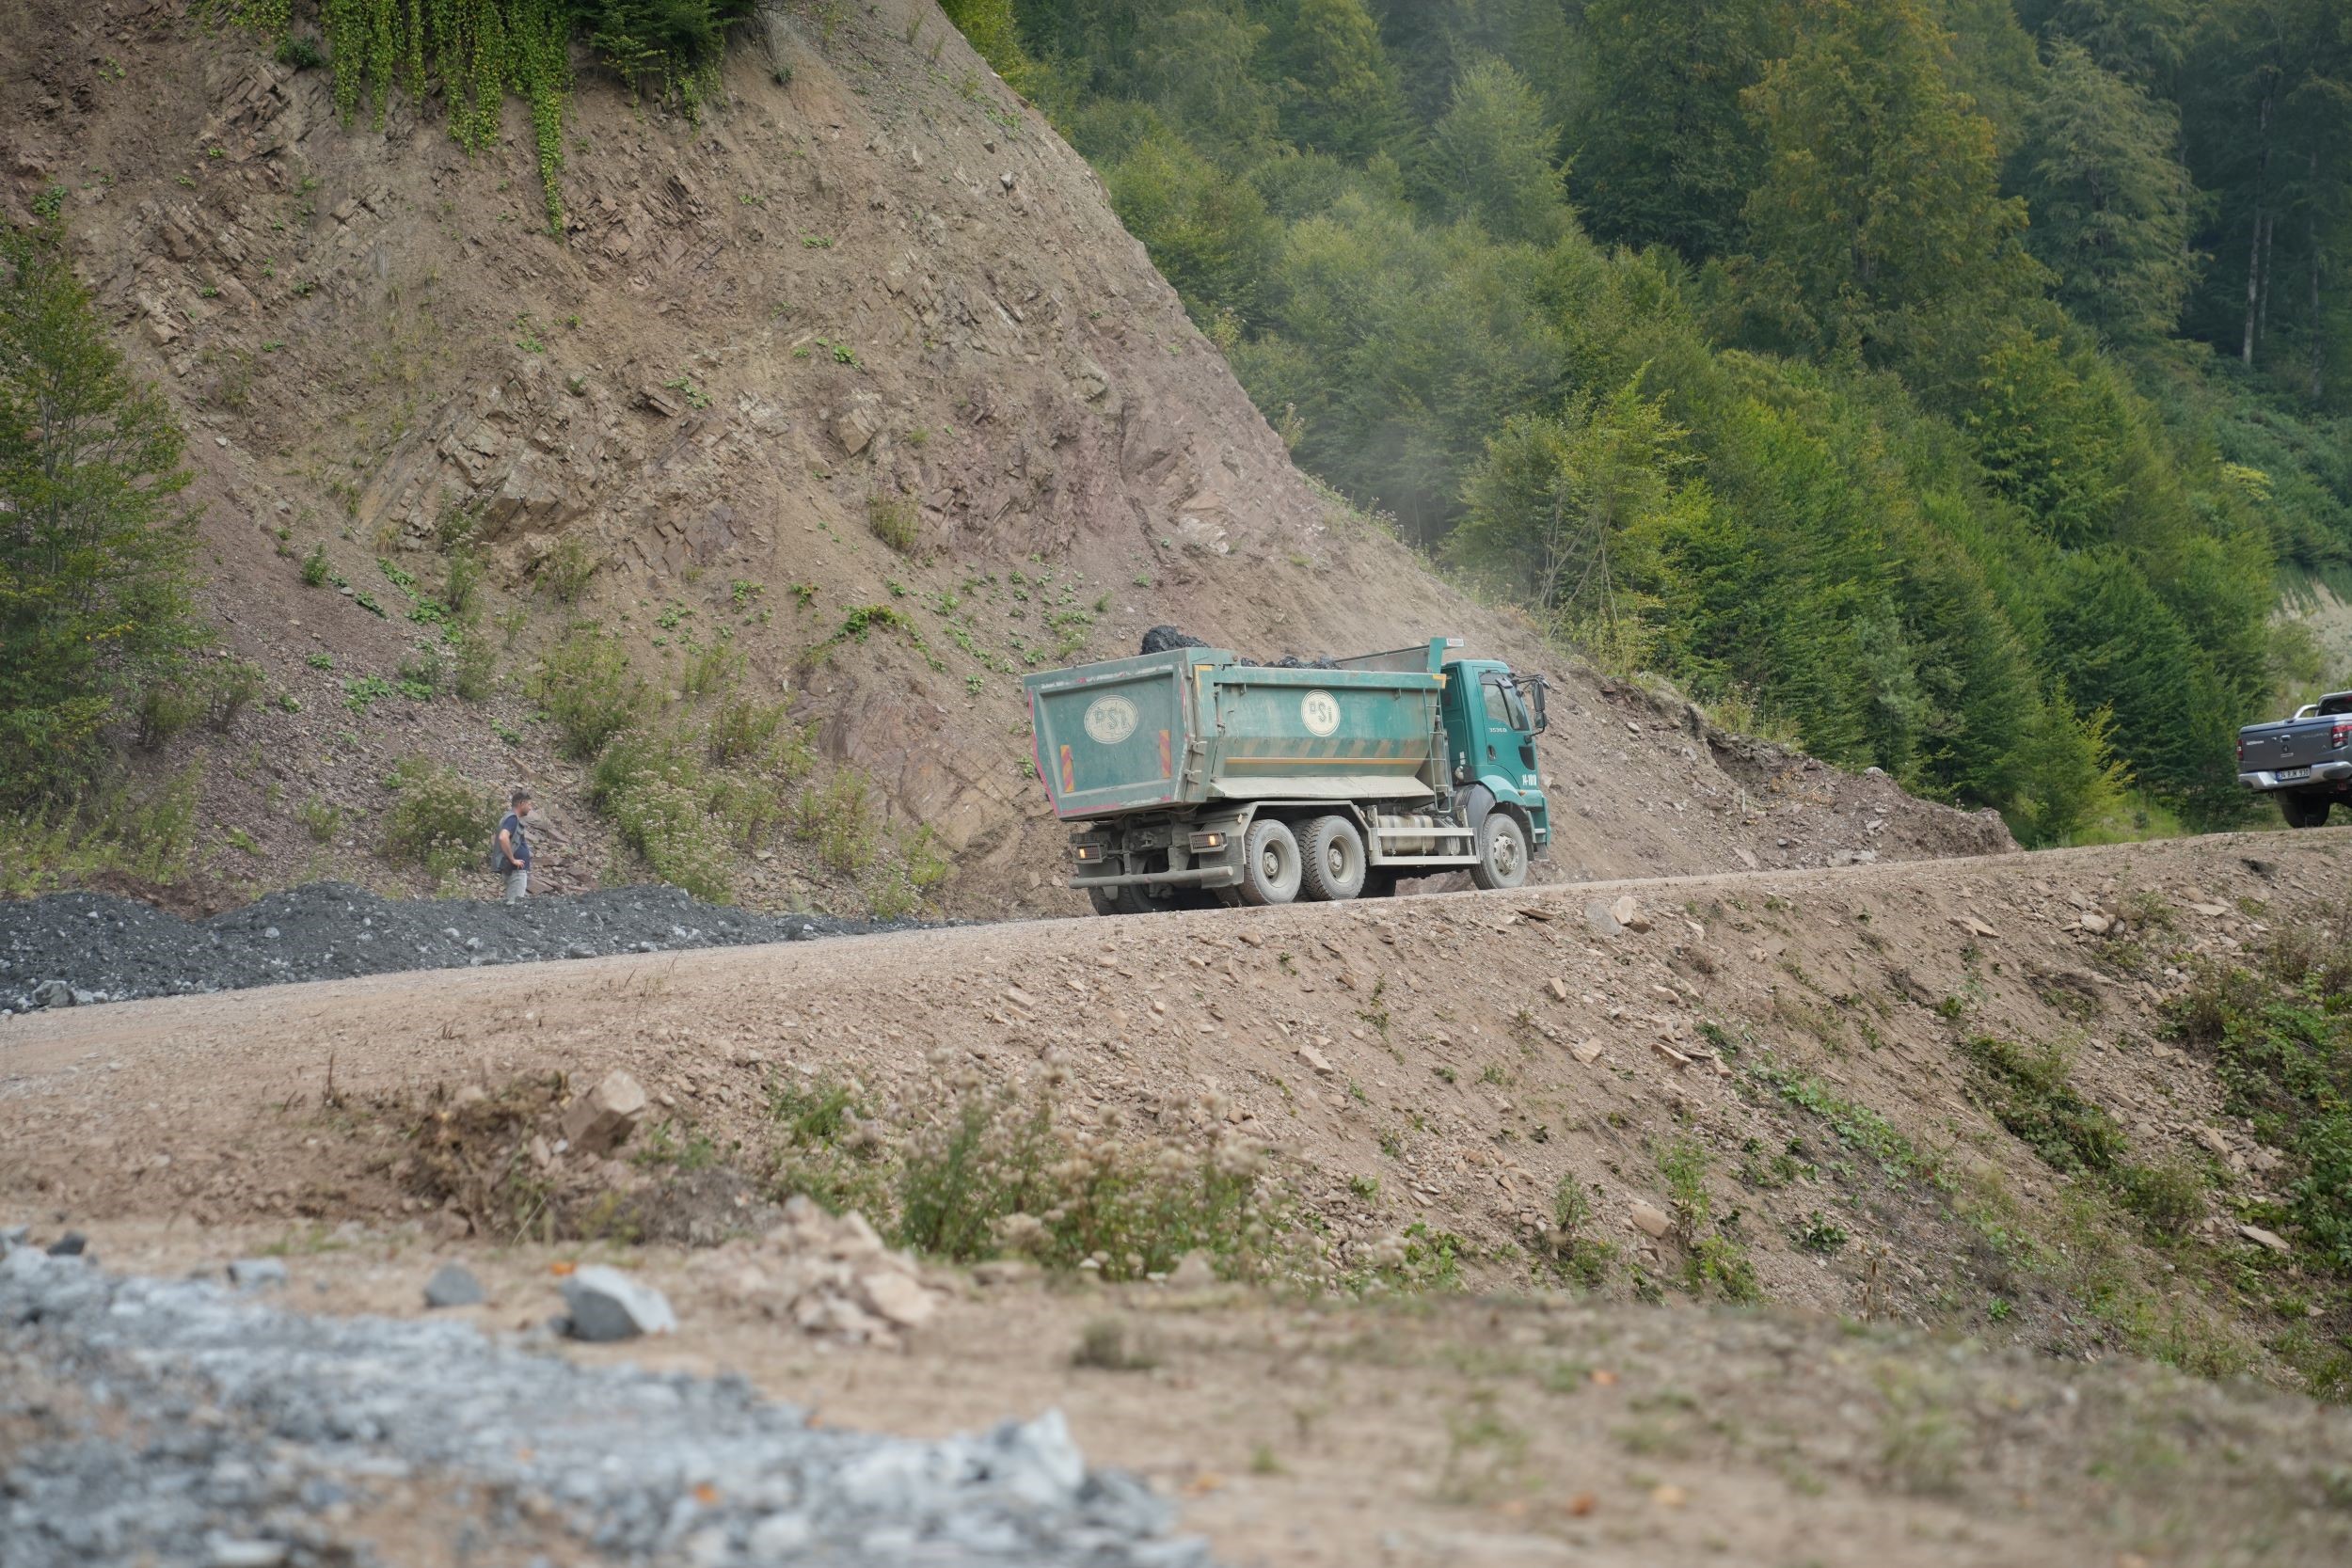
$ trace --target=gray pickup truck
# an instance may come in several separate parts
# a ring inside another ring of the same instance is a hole
[[[2300,709],[2288,720],[2252,725],[2240,729],[2237,745],[2240,783],[2252,790],[2276,795],[2287,824],[2294,829],[2324,827],[2337,800],[2352,800],[2352,691],[2332,693]]]

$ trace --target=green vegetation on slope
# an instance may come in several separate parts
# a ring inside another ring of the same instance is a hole
[[[2352,312],[2326,284],[2352,257],[2352,16],[2324,0],[960,0],[947,12],[1101,169],[1116,205],[1304,465],[1488,588],[1524,601],[1609,666],[1667,673],[1706,700],[1748,705],[1838,764],[1878,764],[1922,794],[1999,808],[2030,842],[2065,840],[2113,812],[2125,781],[2197,826],[2238,815],[2229,732],[2263,708],[2296,657],[2266,626],[2276,570],[2330,571],[2352,560]]]

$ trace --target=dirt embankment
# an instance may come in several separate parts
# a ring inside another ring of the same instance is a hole
[[[157,381],[191,432],[214,613],[268,686],[225,734],[187,734],[149,763],[159,779],[202,761],[199,902],[216,909],[259,887],[330,878],[403,886],[417,876],[377,862],[390,765],[417,753],[450,762],[484,790],[530,779],[549,816],[539,869],[547,888],[594,887],[628,856],[582,800],[583,779],[521,688],[537,658],[580,620],[620,636],[658,699],[684,696],[694,659],[724,639],[753,693],[787,699],[825,760],[871,780],[875,811],[930,830],[955,861],[949,907],[975,915],[1077,911],[1056,875],[1057,832],[1027,771],[1022,671],[1132,651],[1144,627],[1168,621],[1255,655],[1351,653],[1451,633],[1562,680],[1545,760],[1560,789],[1557,874],[1596,878],[1985,850],[2007,843],[1999,826],[1712,734],[1694,715],[1564,666],[1520,623],[1446,588],[1419,559],[1312,488],[1111,212],[1094,174],[974,55],[929,0],[772,7],[742,31],[699,125],[633,101],[580,58],[561,182],[568,231],[543,232],[531,132],[513,103],[505,135],[472,158],[404,98],[382,121],[339,122],[326,71],[280,67],[242,33],[206,30],[176,5],[116,11],[34,0],[0,51],[0,199],[14,214],[59,185],[79,264],[137,372]],[[448,656],[423,602],[443,594],[460,535],[483,566],[478,626],[498,651],[488,697],[418,701],[405,676]],[[787,832],[733,867],[747,900],[855,907],[856,868]],[[592,567],[578,603],[560,597],[556,579]],[[306,588],[301,565],[317,546],[329,578]]]
[[[463,1256],[492,1284],[485,1323],[521,1330],[551,1308],[550,1265],[622,1259],[669,1289],[687,1327],[653,1354],[682,1370],[736,1369],[840,1420],[936,1433],[1062,1402],[1090,1455],[1146,1472],[1229,1557],[1282,1563],[1633,1561],[1708,1550],[1732,1561],[2342,1560],[2352,1428],[2327,1407],[2153,1367],[2139,1356],[2316,1386],[2347,1323],[2340,1282],[2274,1230],[2291,1174],[2167,1012],[2212,963],[2253,965],[2289,937],[2344,934],[2347,834],[2328,832],[1276,911],[1025,925],[325,984],[73,1011],[0,1025],[0,1214],[85,1230],[110,1265],[167,1271],[275,1247],[311,1306],[409,1311],[432,1261]],[[893,1351],[805,1338],[761,1304],[762,1243],[683,1252],[608,1238],[518,1245],[482,1211],[421,1207],[411,1132],[418,1114],[540,1085],[547,1186],[696,1208],[682,1235],[767,1225],[776,1089],[849,1081],[884,1135],[938,1112],[942,1086],[1055,1080],[1067,1124],[1107,1138],[1212,1137],[1271,1148],[1270,1179],[1295,1201],[1281,1269],[1420,1299],[1391,1309],[1178,1284],[1041,1287],[1006,1269],[934,1275],[960,1298]],[[553,1107],[618,1067],[653,1096],[639,1140],[608,1161],[555,1148]],[[2189,1172],[2162,1241],[2118,1200],[2126,1172]],[[1542,1293],[1519,1307],[1454,1297],[1460,1280]],[[1991,1076],[2047,1042],[2059,1048],[2040,1078]],[[1766,1303],[1762,1317],[1690,1309],[1727,1298]]]

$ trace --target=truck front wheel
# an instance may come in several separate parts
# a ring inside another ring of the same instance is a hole
[[[1470,870],[1476,886],[1487,890],[1517,888],[1524,883],[1529,866],[1525,832],[1515,816],[1501,809],[1488,812],[1478,832],[1476,842],[1477,863]]]
[[[2325,826],[2329,817],[2332,802],[2328,797],[2322,795],[2304,795],[2293,792],[2280,794],[2279,799],[2284,820],[2289,827],[2296,829],[2317,828]]]
[[[1312,819],[1307,826],[1302,851],[1301,886],[1307,898],[1325,901],[1342,901],[1357,897],[1363,890],[1367,868],[1365,847],[1357,827],[1343,816],[1328,815]]]
[[[1288,904],[1297,896],[1301,880],[1301,859],[1296,840],[1288,826],[1270,817],[1254,821],[1245,836],[1243,847],[1242,880],[1238,890],[1243,903],[1259,906]]]

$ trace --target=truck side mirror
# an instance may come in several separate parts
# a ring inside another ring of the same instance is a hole
[[[1532,734],[1542,734],[1548,729],[1548,715],[1546,705],[1547,679],[1539,673],[1521,677],[1522,695],[1527,699],[1532,720]]]

